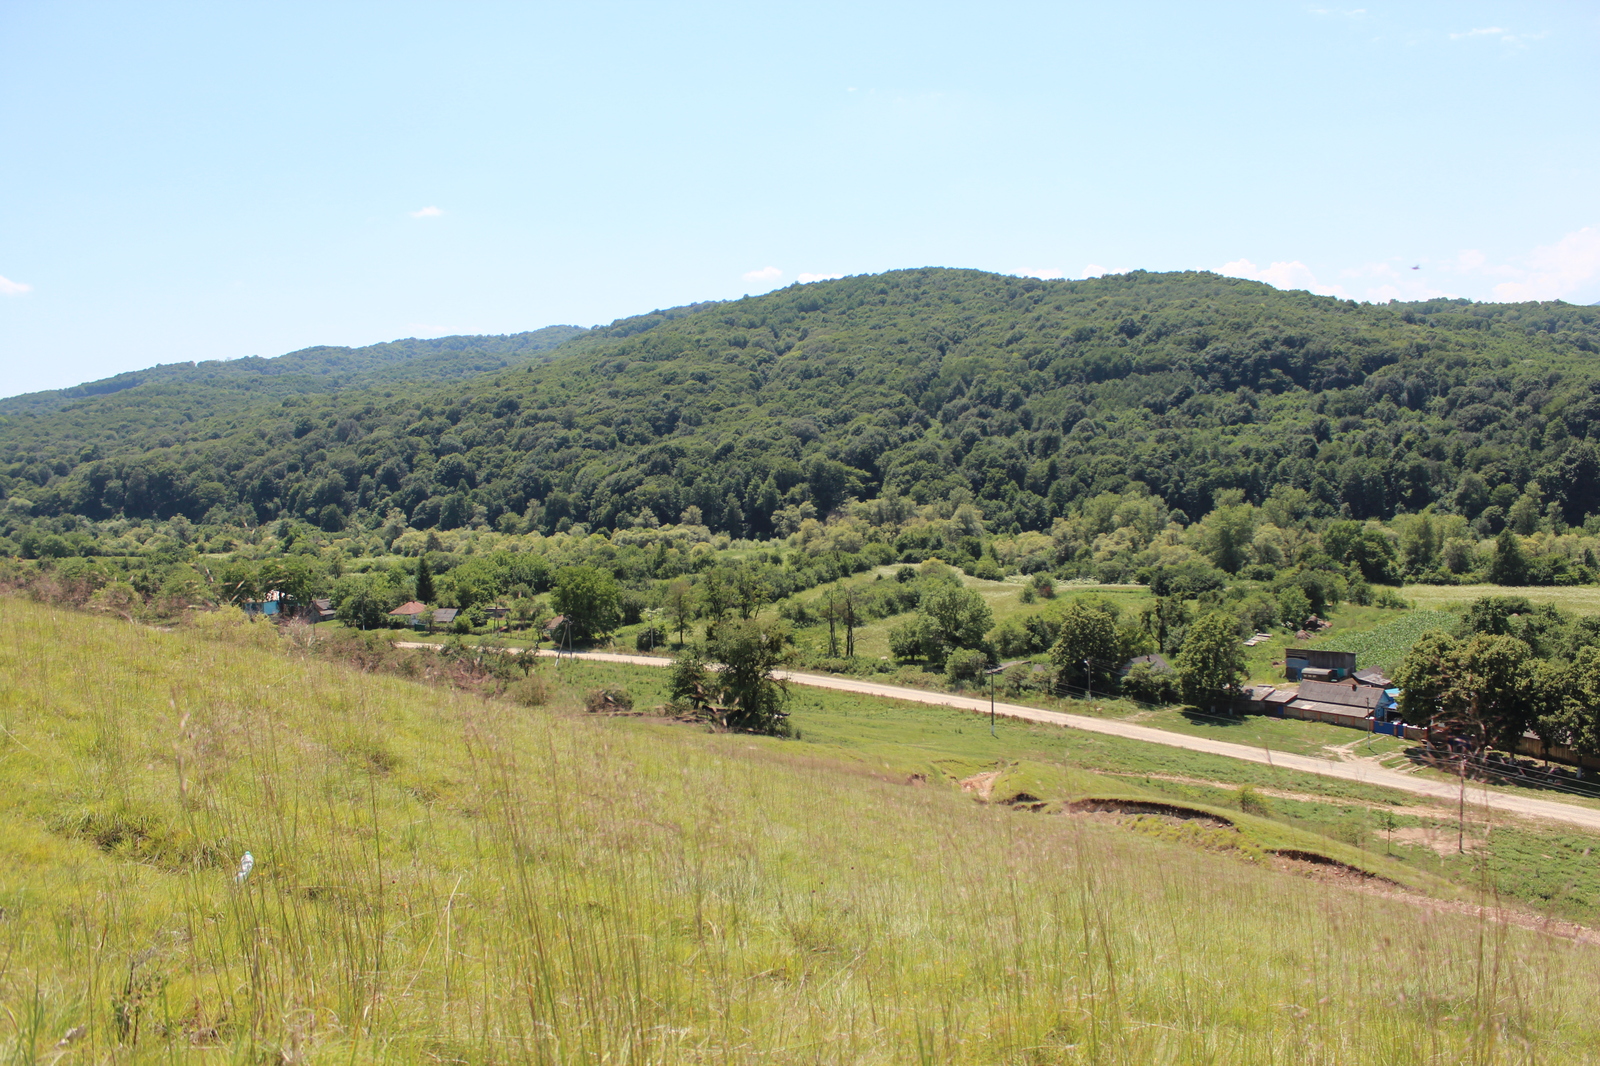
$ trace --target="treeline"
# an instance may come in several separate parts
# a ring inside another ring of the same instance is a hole
[[[846,500],[824,520],[807,504],[798,505],[777,537],[738,541],[703,524],[643,525],[601,533],[502,533],[484,526],[447,530],[414,528],[397,509],[376,529],[329,530],[285,518],[267,527],[193,523],[181,516],[162,522],[6,515],[10,527],[0,552],[45,560],[99,559],[106,574],[121,573],[147,597],[165,585],[178,562],[196,600],[249,598],[275,586],[300,598],[344,594],[360,576],[389,607],[415,595],[415,561],[426,558],[438,578],[432,604],[469,609],[507,597],[524,598],[548,591],[551,574],[565,565],[595,566],[609,572],[639,607],[626,613],[632,622],[677,578],[694,582],[732,561],[760,570],[764,602],[779,604],[799,592],[877,567],[938,561],[977,577],[1033,576],[1042,592],[1054,580],[1146,583],[1162,602],[1217,601],[1234,614],[1242,627],[1303,626],[1347,600],[1382,603],[1400,582],[1530,584],[1575,584],[1595,581],[1600,522],[1569,528],[1560,515],[1514,504],[1515,521],[1491,537],[1482,525],[1433,508],[1386,522],[1321,517],[1306,491],[1280,485],[1258,507],[1236,490],[1219,492],[1219,505],[1191,523],[1143,485],[1077,502],[1046,531],[995,531],[981,507],[959,486],[948,499],[922,504],[893,492],[873,500]],[[1050,641],[1005,631],[995,638],[1006,655],[1043,652]],[[870,618],[907,610],[894,593],[879,592],[855,608]],[[1174,609],[1157,636],[1161,650],[1185,622]],[[810,608],[791,604],[794,619],[804,621]]]
[[[1422,635],[1394,675],[1402,690],[1400,706],[1406,721],[1433,725],[1466,741],[1479,751],[1491,747],[1515,753],[1524,734],[1531,732],[1547,745],[1565,747],[1585,756],[1600,756],[1600,616],[1569,617],[1550,604],[1533,605],[1524,597],[1500,596],[1476,600],[1453,632],[1437,631]]]
[[[686,525],[737,538],[778,539],[854,500],[902,499],[915,506],[960,496],[979,507],[991,532],[1048,534],[1095,499],[1139,493],[1185,528],[1229,498],[1261,508],[1290,490],[1311,518],[1360,522],[1428,511],[1450,522],[1427,569],[1462,574],[1479,564],[1443,542],[1475,543],[1508,527],[1522,537],[1580,527],[1600,506],[1600,452],[1591,436],[1600,407],[1600,382],[1591,357],[1600,341],[1600,311],[1561,304],[1484,305],[1458,301],[1367,306],[1206,274],[1134,274],[1071,283],[929,268],[794,287],[761,297],[643,316],[579,335],[530,364],[444,384],[401,380],[323,397],[312,392],[184,408],[186,381],[169,384],[173,401],[141,416],[140,387],[81,399],[51,412],[0,415],[0,483],[11,540],[25,520],[69,515],[256,527],[290,519],[332,533],[385,528],[579,534]]]

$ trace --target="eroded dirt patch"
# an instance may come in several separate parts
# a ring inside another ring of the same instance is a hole
[[[1210,812],[1175,804],[1155,801],[1097,798],[1092,797],[1075,801],[1067,805],[1067,812],[1075,814],[1151,815],[1183,823],[1203,825],[1212,828],[1236,829],[1234,823],[1226,817]]]
[[[1000,771],[987,771],[972,776],[962,780],[959,785],[964,792],[974,793],[980,801],[988,802],[991,797],[995,780],[999,777]]]
[[[1402,887],[1396,882],[1319,853],[1292,849],[1269,849],[1268,853],[1272,858],[1274,866],[1279,869],[1337,883],[1368,885],[1380,885],[1396,888]]]
[[[1481,849],[1485,843],[1482,837],[1472,832],[1466,834],[1462,846],[1458,846],[1458,833],[1456,827],[1447,825],[1396,828],[1390,832],[1390,839],[1395,842],[1429,847],[1440,855],[1455,854],[1462,850],[1472,852]]]

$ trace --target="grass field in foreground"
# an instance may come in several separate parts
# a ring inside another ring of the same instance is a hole
[[[267,626],[163,633],[0,599],[0,1040],[10,1061],[548,1062],[1411,1063],[1592,1061],[1600,1028],[1589,1006],[1600,985],[1600,949],[1398,898],[1376,897],[1091,819],[1017,814],[936,786],[914,787],[835,751],[824,717],[799,709],[806,742],[783,742],[577,714],[563,684],[549,710],[530,710],[285,654]],[[242,886],[233,873],[246,848],[257,866]]]

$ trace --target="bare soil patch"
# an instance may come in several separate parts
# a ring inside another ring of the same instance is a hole
[[[1391,839],[1397,842],[1423,845],[1442,855],[1458,853],[1458,835],[1454,826],[1440,825],[1398,828],[1392,831]],[[1470,852],[1480,849],[1484,844],[1483,838],[1470,833],[1465,837],[1464,850]]]
[[[974,793],[978,799],[985,802],[989,801],[992,794],[994,782],[999,776],[1000,771],[987,771],[972,776],[962,780],[959,785],[964,792]]]
[[[1066,807],[1069,813],[1080,814],[1150,815],[1172,820],[1178,823],[1198,823],[1211,828],[1237,829],[1232,821],[1220,815],[1175,804],[1153,801],[1098,798],[1091,797],[1072,802]]]
[[[1269,853],[1276,869],[1312,877],[1316,879],[1349,885],[1366,885],[1377,884],[1399,889],[1403,887],[1392,880],[1318,853],[1292,849],[1271,849]]]

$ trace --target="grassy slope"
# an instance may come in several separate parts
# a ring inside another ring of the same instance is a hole
[[[1026,816],[975,804],[946,788],[904,786],[864,758],[841,760],[843,707],[798,714],[810,743],[787,743],[570,715],[564,687],[549,713],[454,695],[256,646],[265,628],[164,634],[0,600],[0,849],[1,1040],[18,1062],[44,1056],[67,1028],[89,1026],[72,1055],[138,1057],[345,1059],[675,1062],[1327,1062],[1586,1061],[1595,1045],[1596,948],[1327,887],[1230,857],[1077,819]],[[237,856],[248,847],[258,866],[243,890],[230,883]]]
[[[1319,723],[1257,715],[1220,719],[1176,708],[1151,708],[1125,700],[1053,698],[1036,691],[1007,699],[1074,714],[1120,718],[1171,731],[1300,754],[1380,758],[1385,767],[1413,768],[1421,776],[1454,782],[1454,774],[1416,766],[1407,755],[1414,743]],[[1586,921],[1600,899],[1600,870],[1592,870],[1584,853],[1596,843],[1585,838],[1569,840],[1550,830],[1513,823],[1492,830],[1503,846],[1489,858],[1501,890],[1523,902]],[[997,758],[1038,758],[1062,737],[1081,765],[1108,765],[1123,773],[1198,776],[1213,781],[1346,798],[1356,797],[1343,783],[1307,778],[1285,784],[1280,773],[1225,760],[1133,744],[1113,752],[1086,737],[1045,728],[1039,745],[964,755],[956,761],[970,773],[991,767]],[[1334,614],[1336,627],[1317,639],[1314,646],[1357,647],[1363,665],[1393,666],[1410,642],[1426,629],[1449,620],[1446,614],[1421,610],[1403,612],[1345,604]],[[1446,833],[1427,816],[1383,823],[1348,806],[1286,804],[1279,807],[1319,831],[1389,849],[1388,832],[1395,828],[1438,829],[1454,843],[1454,828]],[[887,717],[894,722],[880,751],[904,766],[901,772],[928,772],[923,760],[906,757],[919,749],[932,712],[919,705],[906,705]],[[1058,610],[1064,600],[1082,594],[1118,597],[1126,616],[1148,592],[1141,587],[1067,584],[1059,600],[1025,607],[1013,595],[990,600],[998,611]],[[1393,850],[1424,869],[1442,869],[1456,880],[1474,881],[1477,860],[1437,854],[1414,841]],[[1282,650],[1294,637],[1278,632],[1271,642],[1245,651],[1252,680],[1282,684]],[[1532,779],[1488,786],[1498,791],[1560,799],[1582,806],[1600,806],[1600,798],[1551,789]],[[831,720],[842,726],[846,750],[853,750],[875,732],[870,721],[848,710]],[[890,682],[941,687],[943,674],[923,674],[915,667],[900,670]],[[809,722],[836,698],[807,691],[801,697],[801,719]],[[951,712],[951,724],[939,741],[946,746],[973,728],[965,712]],[[654,693],[650,672],[624,671],[608,680]],[[1170,791],[1178,798],[1217,803],[1219,790],[1185,786]],[[826,627],[799,629],[796,642],[821,648]],[[1379,790],[1364,798],[1385,804],[1413,802],[1396,794]],[[1529,849],[1542,860],[1529,866],[1511,857]],[[965,578],[970,587],[1003,590],[1007,585]],[[530,644],[524,635],[493,639],[491,643]],[[619,639],[618,650],[631,650],[630,627]],[[1012,739],[1032,731],[1008,723]],[[799,594],[801,599],[820,597],[823,588]],[[445,635],[410,637],[442,643]],[[866,645],[857,639],[864,659]]]

